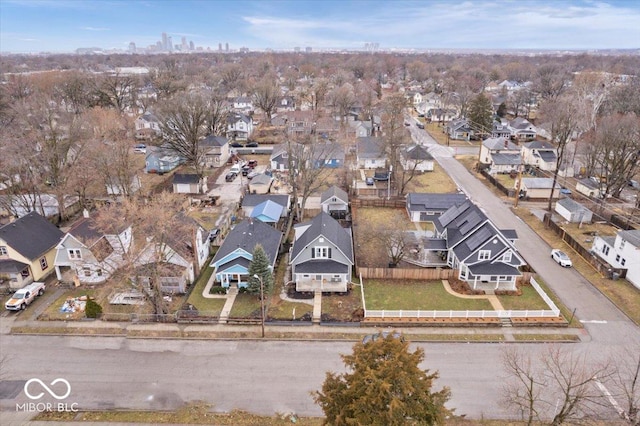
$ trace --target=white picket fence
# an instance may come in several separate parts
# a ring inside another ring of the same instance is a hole
[[[532,276],[530,280],[532,286],[549,307],[549,310],[503,310],[499,311],[491,310],[474,310],[458,311],[450,310],[446,311],[424,310],[370,310],[366,309],[362,277],[360,277],[361,292],[365,318],[551,318],[560,316],[560,311]]]

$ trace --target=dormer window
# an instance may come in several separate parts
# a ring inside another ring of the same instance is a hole
[[[491,251],[489,250],[480,250],[478,254],[478,260],[482,261],[485,260],[489,260],[491,255]]]
[[[68,249],[68,255],[69,259],[76,260],[82,259],[81,249]]]
[[[329,247],[314,247],[312,250],[312,258],[320,259],[324,259],[331,258],[331,248]]]

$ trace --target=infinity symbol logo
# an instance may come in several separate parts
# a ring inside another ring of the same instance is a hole
[[[70,383],[66,380],[62,378],[58,378],[51,382],[50,385],[53,386],[59,383],[64,383],[67,388],[66,393],[59,395],[50,388],[41,380],[37,378],[32,378],[25,383],[24,387],[24,391],[28,398],[35,400],[42,398],[44,395],[44,391],[36,395],[31,394],[28,389],[31,383],[37,383],[41,385],[53,398],[60,400],[67,398],[71,392],[71,388]]]

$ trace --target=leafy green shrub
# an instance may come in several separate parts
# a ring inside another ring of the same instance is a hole
[[[227,292],[227,288],[220,286],[212,286],[210,289],[210,294],[226,294]]]
[[[100,305],[92,299],[89,298],[86,303],[85,310],[85,314],[87,318],[96,318],[101,314],[103,310],[101,305]]]

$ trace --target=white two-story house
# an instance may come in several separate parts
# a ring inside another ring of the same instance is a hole
[[[614,268],[619,269],[626,269],[626,279],[640,290],[640,230],[627,230],[625,231],[619,231],[615,237],[599,236],[595,236],[591,252],[605,261]]]

